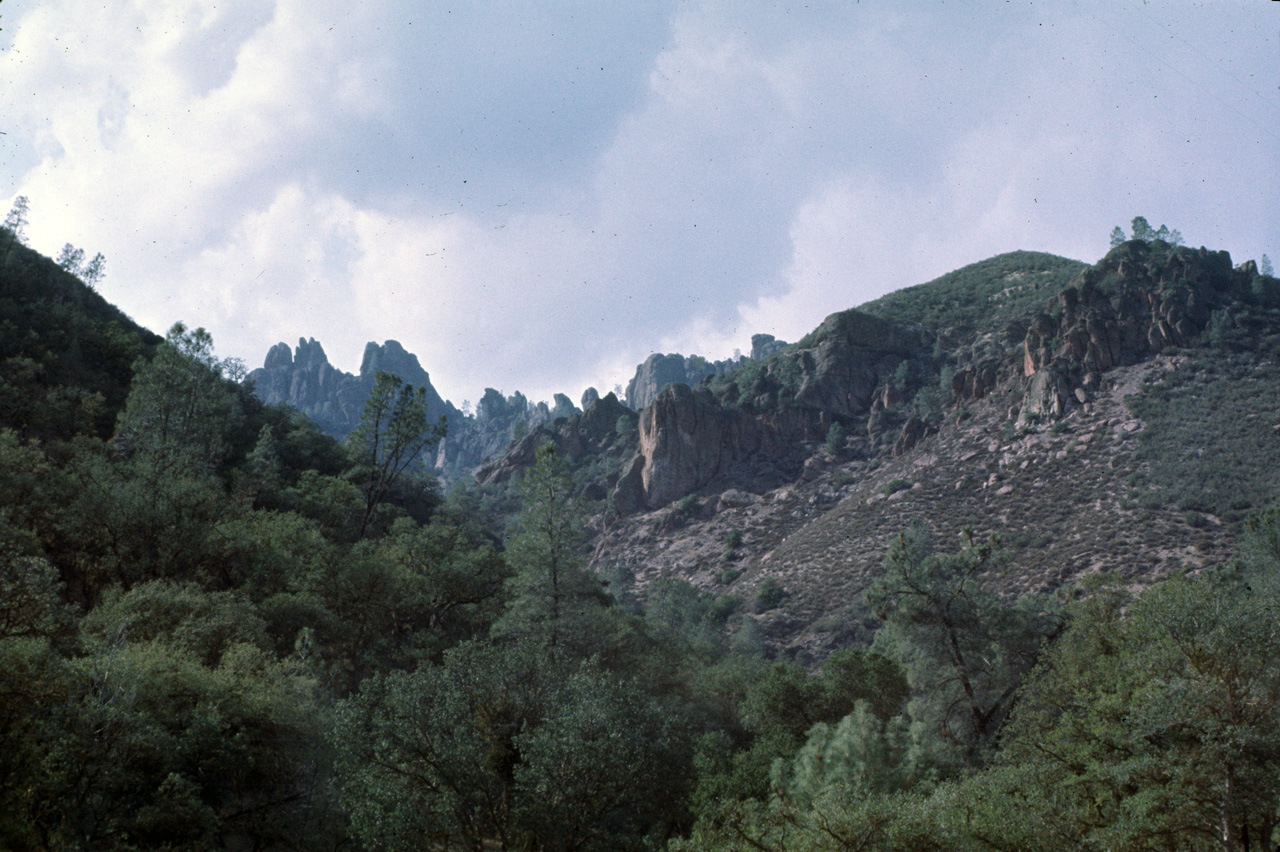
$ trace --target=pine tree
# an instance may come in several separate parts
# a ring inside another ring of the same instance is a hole
[[[507,558],[516,575],[511,580],[512,602],[494,627],[495,635],[508,638],[534,639],[550,648],[577,652],[592,644],[589,625],[610,600],[598,578],[584,569],[585,530],[581,502],[572,496],[573,481],[565,463],[550,443],[540,448],[536,462],[520,485],[522,506],[518,521],[518,533],[507,542]]]
[[[29,203],[26,196],[18,196],[15,200],[1,227],[10,233],[15,240],[24,245],[26,244],[25,229],[28,223],[28,215]]]

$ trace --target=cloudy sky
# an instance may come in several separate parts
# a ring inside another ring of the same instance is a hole
[[[161,333],[177,319],[210,329],[220,353],[258,367],[272,343],[315,336],[338,368],[356,371],[365,341],[396,339],[418,355],[441,392],[458,404],[490,387],[542,397],[620,382],[653,350],[726,357],[760,331],[793,341],[830,313],[1001,252],[1033,248],[1093,262],[1106,251],[1109,230],[1138,214],[1180,230],[1190,244],[1229,249],[1236,263],[1280,248],[1280,3],[1141,0],[822,3],[374,0],[7,0],[0,14],[0,199],[30,198],[29,243],[52,256],[67,241],[108,258],[102,292],[137,320]]]

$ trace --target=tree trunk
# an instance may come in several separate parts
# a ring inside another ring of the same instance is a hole
[[[1222,837],[1222,852],[1236,852],[1236,836],[1232,813],[1234,786],[1234,773],[1233,764],[1227,763],[1224,775],[1224,785],[1220,808],[1220,817]]]

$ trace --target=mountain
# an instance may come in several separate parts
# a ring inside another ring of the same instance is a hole
[[[1007,253],[831,316],[793,345],[757,334],[750,357],[715,364],[697,356],[653,355],[638,367],[624,401],[588,391],[580,409],[559,394],[554,407],[487,389],[473,417],[449,409],[451,433],[438,451],[437,466],[459,477],[473,470],[482,490],[501,489],[535,462],[538,447],[552,442],[574,472],[577,494],[596,505],[592,567],[605,573],[626,569],[642,588],[659,577],[682,577],[711,592],[736,597],[747,609],[767,580],[787,591],[786,603],[754,614],[772,643],[798,658],[816,660],[867,628],[860,598],[894,535],[921,521],[944,543],[968,529],[1001,535],[1011,563],[1000,583],[1009,592],[1061,588],[1090,573],[1117,572],[1145,584],[1182,567],[1209,564],[1231,552],[1239,519],[1276,498],[1280,377],[1269,359],[1280,349],[1280,290],[1250,262],[1234,267],[1228,253],[1133,239],[1092,265],[1038,252]],[[319,412],[353,411],[359,386],[329,367],[318,344],[304,343],[290,360],[287,348],[274,348],[267,365],[303,376],[259,387],[326,390]],[[362,377],[377,364],[427,375],[403,349],[390,343],[367,350]]]
[[[323,429],[336,437],[343,437],[358,425],[363,408],[378,370],[393,373],[409,384],[426,388],[428,421],[434,422],[443,417],[451,423],[461,418],[461,413],[438,395],[416,356],[404,350],[399,342],[390,339],[381,345],[371,342],[366,345],[358,376],[337,370],[329,362],[321,344],[313,339],[301,339],[293,351],[283,341],[270,349],[262,367],[249,372],[248,378],[254,385],[259,396],[268,404],[285,402],[305,413]]]
[[[830,317],[803,339],[733,372],[709,375],[696,385],[670,384],[639,413],[633,444],[571,439],[574,428],[531,436],[481,473],[481,482],[494,483],[531,463],[535,442],[550,439],[581,472],[581,494],[610,496],[600,503],[592,566],[605,574],[625,568],[642,588],[659,577],[684,577],[707,591],[736,597],[747,607],[768,580],[786,590],[786,602],[755,616],[772,643],[799,659],[816,660],[868,629],[861,593],[878,574],[889,542],[915,521],[926,525],[940,543],[954,542],[963,529],[999,535],[1010,558],[1005,574],[990,579],[1008,594],[1065,587],[1089,574],[1111,572],[1145,585],[1176,570],[1220,562],[1230,554],[1240,519],[1276,498],[1280,448],[1280,285],[1249,262],[1234,268],[1227,253],[1136,240],[1120,245],[1094,265],[1023,251],[1000,256]]]

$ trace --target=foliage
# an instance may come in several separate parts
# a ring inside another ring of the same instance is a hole
[[[358,696],[340,706],[333,741],[340,754],[339,767],[357,833],[379,849],[419,849],[424,841],[432,846],[469,848],[578,850],[639,848],[657,826],[673,792],[669,780],[681,761],[672,719],[633,686],[587,667],[576,669],[533,644],[523,643],[505,648],[470,643],[447,653],[441,665],[369,681]]]
[[[139,327],[81,282],[49,260],[26,248],[18,239],[0,237],[0,426],[13,428],[22,436],[64,440],[80,433],[109,437],[129,389],[133,364],[157,345],[161,338]]]
[[[900,491],[908,489],[912,487],[912,483],[906,479],[896,478],[884,485],[881,489],[882,494],[889,496]]]
[[[1041,308],[1047,298],[1066,288],[1086,266],[1081,262],[1037,252],[1018,251],[1000,255],[956,270],[930,282],[902,289],[860,306],[859,310],[906,325],[920,324],[929,329],[951,328],[953,334],[965,331],[978,333],[1003,331],[1010,321],[1021,318]]]
[[[572,497],[573,484],[566,465],[549,443],[539,450],[537,462],[521,482],[522,509],[518,519],[518,532],[507,543],[508,561],[515,571],[508,587],[512,602],[494,626],[496,636],[534,640],[553,650],[565,646],[579,652],[595,640],[588,626],[601,614],[609,599],[598,580],[583,569],[586,540],[580,503]]]
[[[264,406],[237,380],[239,366],[216,357],[207,334],[177,325],[162,344],[19,239],[25,209],[0,234],[0,849],[203,849],[803,850],[1243,849],[1267,845],[1280,804],[1280,516],[1272,473],[1276,398],[1268,362],[1232,353],[1183,352],[1178,368],[1131,399],[1144,427],[1135,442],[1148,467],[1133,484],[1159,504],[1179,503],[1188,523],[1218,533],[1218,519],[1237,520],[1238,557],[1141,592],[1106,583],[1075,590],[1065,615],[1055,599],[1007,591],[997,542],[970,537],[953,553],[934,552],[926,534],[908,529],[891,546],[867,598],[883,625],[872,646],[852,644],[811,668],[764,658],[766,632],[778,617],[744,614],[742,603],[681,579],[636,576],[626,566],[598,577],[586,571],[587,520],[567,461],[550,450],[507,496],[520,514],[503,542],[481,493],[456,486],[443,501],[411,460],[431,442],[416,394],[385,381],[366,430],[345,449],[287,406]],[[1072,262],[1020,252],[943,278],[943,287],[874,304],[903,323],[968,323],[998,331],[1002,312],[1014,305],[1040,305],[1080,268]],[[1279,305],[1272,278],[1240,278],[1210,331],[1227,350],[1260,349]],[[742,391],[745,405],[789,405],[800,362],[784,353],[716,381]],[[946,393],[944,352],[902,367],[903,382]],[[872,626],[861,605],[847,608],[825,635],[870,642]],[[1072,552],[1041,529],[1014,524],[1012,537],[1047,554]],[[779,605],[788,590],[765,577],[752,604],[757,610]],[[958,288],[970,285],[986,302],[962,305]],[[741,532],[726,535],[725,554],[740,556]],[[722,567],[713,559],[696,580],[703,583]],[[1116,252],[1153,254],[1132,240]]]
[[[843,452],[848,435],[847,431],[839,421],[833,422],[827,433],[825,440],[825,445],[828,452],[834,456],[838,456]]]
[[[775,577],[769,576],[762,581],[754,600],[754,608],[756,612],[765,612],[780,607],[791,595]]]
[[[25,229],[28,223],[29,207],[29,199],[25,196],[16,196],[14,203],[0,227],[7,233],[11,241],[26,245]]]
[[[435,426],[427,424],[425,388],[410,386],[394,374],[379,371],[364,408],[359,426],[349,434],[346,444],[351,463],[347,476],[358,485],[364,498],[364,506],[357,534],[362,538],[369,530],[377,509],[397,484],[401,483],[425,450],[445,437],[446,425],[444,418]]]
[[[116,443],[123,453],[145,455],[154,463],[158,477],[175,473],[215,469],[228,456],[231,434],[240,426],[243,415],[233,383],[243,378],[243,365],[233,360],[221,361],[214,356],[212,338],[202,327],[191,331],[179,322],[170,329],[163,344],[149,363],[139,366],[124,409],[119,419]]]
[[[982,584],[986,575],[999,569],[1000,558],[994,541],[978,542],[968,532],[961,550],[953,554],[936,554],[926,529],[914,527],[896,537],[885,558],[885,574],[873,582],[866,594],[869,605],[885,625],[875,646],[904,666],[917,699],[911,715],[930,728],[941,746],[955,748],[957,760],[976,765],[991,746],[1010,707],[1019,684],[1034,663],[1043,642],[1057,633],[1062,624],[1051,601],[1038,596],[1025,596],[1010,606]]]
[[[1131,222],[1131,239],[1150,243],[1158,241],[1173,246],[1181,246],[1184,241],[1180,232],[1176,230],[1171,230],[1163,224],[1158,229],[1152,228],[1145,217],[1137,216]],[[1122,229],[1117,225],[1111,233],[1111,246],[1114,248],[1126,242]]]
[[[1278,703],[1280,676],[1270,653],[1279,624],[1273,575],[1258,576],[1246,564],[1244,577],[1216,574],[1170,580],[1130,603],[1121,591],[1101,589],[1075,606],[1072,626],[1031,682],[1011,729],[1006,760],[1028,767],[1030,802],[1064,832],[1108,848],[1161,849],[1238,848],[1250,834],[1267,839],[1272,833],[1280,787],[1276,783]]]

